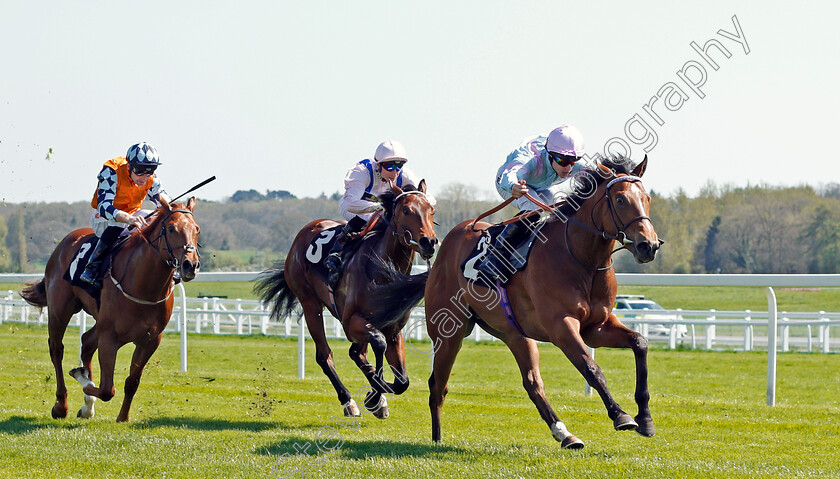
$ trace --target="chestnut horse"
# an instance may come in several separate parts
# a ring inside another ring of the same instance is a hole
[[[197,244],[199,228],[193,217],[194,197],[185,204],[164,202],[143,230],[132,232],[126,242],[113,258],[104,280],[99,302],[82,288],[72,286],[63,276],[84,242],[94,233],[88,228],[75,230],[66,236],[58,245],[48,261],[43,279],[28,284],[20,295],[33,306],[48,307],[49,344],[50,354],[56,373],[56,402],[51,412],[53,418],[65,418],[68,412],[67,395],[63,374],[62,361],[64,349],[62,340],[72,315],[83,309],[95,318],[96,324],[82,336],[81,359],[82,367],[71,370],[69,374],[82,384],[85,395],[85,405],[78,412],[78,417],[89,418],[94,415],[94,403],[97,398],[108,401],[115,395],[114,372],[117,350],[131,341],[135,344],[129,375],[125,382],[125,395],[117,421],[128,421],[130,406],[139,384],[144,367],[159,345],[162,333],[169,321],[173,306],[173,274],[177,268],[183,281],[193,280],[200,266]],[[94,385],[91,370],[92,356],[98,348],[101,377],[100,387]]]
[[[519,365],[524,387],[554,437],[565,448],[583,448],[583,442],[569,432],[548,403],[539,369],[538,341],[548,341],[559,347],[592,387],[598,391],[617,430],[635,429],[641,435],[652,436],[655,432],[648,405],[647,366],[647,343],[644,337],[623,325],[612,313],[617,287],[611,256],[617,238],[642,263],[652,261],[661,243],[648,216],[650,197],[640,182],[648,161],[646,157],[630,174],[619,160],[585,171],[572,195],[540,231],[542,241],[535,240],[526,268],[512,275],[507,286],[507,301],[493,290],[468,281],[460,268],[482,237],[482,231],[473,228],[470,221],[459,224],[445,238],[425,284],[425,303],[428,332],[434,348],[433,372],[429,380],[433,441],[441,441],[441,411],[451,370],[463,340],[477,323],[486,331],[506,343]],[[632,348],[636,363],[636,384],[635,397],[639,410],[635,420],[622,410],[608,390],[603,372],[588,353],[587,347]],[[419,281],[403,278],[404,286],[397,281],[377,292],[387,302],[411,294],[410,289],[419,287]],[[509,304],[515,320],[509,320],[502,309]],[[478,223],[477,227],[486,228],[490,224]]]
[[[415,251],[427,260],[433,255],[438,241],[434,232],[433,220],[434,206],[426,199],[426,182],[422,180],[415,191],[410,186],[403,190],[396,186],[380,198],[385,209],[377,228],[363,239],[358,249],[344,264],[343,273],[331,300],[331,293],[324,277],[307,257],[307,251],[315,238],[340,223],[325,219],[311,221],[297,235],[283,266],[263,273],[254,288],[266,305],[272,304],[272,317],[287,317],[300,304],[311,336],[316,344],[316,361],[330,380],[347,416],[360,416],[360,411],[355,400],[336,373],[331,349],[326,338],[322,308],[327,307],[333,316],[341,321],[346,336],[352,343],[348,354],[367,378],[372,388],[363,402],[378,418],[386,418],[389,413],[384,393],[400,394],[407,389],[409,382],[405,366],[405,344],[401,331],[408,320],[408,312],[386,323],[379,322],[373,312],[377,305],[377,298],[369,295],[369,287],[383,278],[378,272],[379,258],[389,261],[398,270],[406,274],[410,271]],[[383,377],[383,355],[391,366],[395,379],[393,383],[386,383]],[[375,367],[369,364],[366,357],[368,343],[375,354]],[[322,248],[320,258],[327,254]]]

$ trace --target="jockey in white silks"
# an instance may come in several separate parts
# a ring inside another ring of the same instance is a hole
[[[372,216],[379,210],[383,209],[378,197],[386,192],[390,192],[392,184],[402,188],[409,186],[417,187],[420,180],[411,170],[404,166],[409,160],[403,145],[394,140],[387,140],[378,145],[373,159],[365,159],[355,164],[347,173],[344,180],[345,192],[340,201],[340,213],[347,220],[325,261],[325,265],[330,271],[329,282],[333,287],[337,284],[342,266],[341,251],[354,234],[360,232]],[[435,204],[434,198],[427,194],[427,198],[431,204]]]
[[[548,136],[537,136],[526,138],[519,147],[509,154],[503,165],[499,168],[496,178],[496,189],[503,199],[515,198],[514,205],[520,209],[520,213],[537,210],[538,206],[522,195],[528,192],[546,204],[552,204],[560,201],[572,192],[567,180],[574,173],[582,169],[582,164],[576,164],[584,153],[584,143],[582,134],[574,127],[569,125],[562,125],[551,131]],[[506,225],[495,241],[493,247],[500,251],[510,250],[540,216],[534,215]],[[496,254],[488,254],[476,267],[490,278],[495,278],[502,269],[501,260]]]

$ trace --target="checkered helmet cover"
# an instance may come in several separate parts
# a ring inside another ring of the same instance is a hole
[[[158,152],[153,146],[145,142],[141,142],[130,147],[126,155],[127,161],[131,164],[156,165],[160,165]]]

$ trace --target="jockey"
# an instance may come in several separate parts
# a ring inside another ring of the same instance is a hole
[[[582,164],[575,165],[584,153],[584,143],[582,135],[575,127],[568,125],[561,125],[550,132],[548,136],[537,136],[526,138],[517,149],[510,153],[505,162],[498,170],[496,180],[496,189],[503,199],[515,198],[514,204],[521,210],[519,214],[540,208],[522,195],[529,192],[545,203],[552,204],[562,200],[569,192],[562,184],[574,173],[582,169]],[[525,231],[539,218],[535,215],[506,225],[495,241],[494,247],[503,252],[505,243],[513,247]],[[490,278],[495,278],[502,269],[498,255],[488,254],[476,267]]]
[[[354,234],[360,232],[374,213],[384,208],[379,202],[378,196],[391,190],[391,183],[401,188],[410,185],[417,187],[420,180],[412,171],[404,166],[408,159],[404,147],[396,140],[386,140],[377,147],[373,160],[365,159],[355,164],[347,173],[344,180],[345,192],[340,201],[340,212],[347,221],[340,233],[324,263],[330,272],[328,281],[333,288],[337,285],[342,267],[341,251]],[[429,196],[430,203],[434,204],[434,199]]]
[[[88,283],[101,287],[96,276],[99,265],[123,230],[131,225],[140,228],[148,224],[144,216],[150,212],[140,209],[144,199],[149,199],[157,206],[161,206],[161,199],[170,201],[154,172],[160,164],[158,153],[152,145],[143,142],[129,147],[126,157],[115,157],[105,162],[98,176],[98,186],[90,205],[96,210],[92,216],[92,227],[99,240],[80,279]]]

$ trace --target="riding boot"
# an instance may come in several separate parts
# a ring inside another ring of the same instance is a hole
[[[101,282],[97,276],[100,265],[123,230],[123,228],[114,226],[109,226],[104,231],[100,237],[96,245],[89,261],[80,277],[81,280],[97,287],[101,289]]]
[[[533,215],[507,225],[497,237],[493,245],[487,252],[481,262],[477,264],[476,268],[485,275],[485,278],[495,280],[505,276],[509,277],[514,272],[513,267],[509,265],[507,259],[510,255],[509,251],[516,247],[518,242],[522,239],[522,235],[526,233],[530,230],[530,226],[539,219],[539,215]],[[506,277],[503,282],[507,281]]]
[[[330,252],[325,260],[324,264],[329,271],[328,282],[332,289],[336,287],[340,278],[342,267],[342,250],[351,239],[359,232],[366,223],[362,218],[356,216],[344,225],[332,247]]]
[[[101,289],[101,282],[96,276],[102,260],[111,248],[102,238],[100,238],[82,274],[79,279],[96,287]]]

